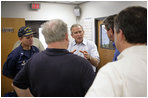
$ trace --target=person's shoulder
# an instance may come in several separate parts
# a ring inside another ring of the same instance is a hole
[[[116,63],[114,62],[110,62],[106,64],[99,70],[105,70],[103,71],[109,70],[113,68],[114,65],[115,67]]]
[[[19,53],[22,49],[22,47],[20,45],[11,52],[13,53]]]
[[[32,55],[31,59],[35,61],[37,61],[41,59],[43,59],[43,55],[44,53],[43,52],[45,51],[40,51],[42,52],[37,52]]]
[[[71,40],[70,42],[69,40],[69,45],[71,45],[75,44],[75,40]]]
[[[32,44],[32,48],[35,48],[36,50],[37,47],[33,45]]]
[[[122,60],[117,60],[119,61],[110,62],[104,65],[99,71],[107,74],[107,73],[110,74],[118,74],[118,75],[122,73],[122,70],[124,65],[121,64],[123,63],[124,64]]]
[[[19,56],[21,52],[22,49],[19,45],[18,47],[11,51],[8,56],[11,57],[15,58]]]
[[[72,50],[70,49],[74,46],[75,42],[76,41],[72,40],[69,42],[68,49],[70,51]]]
[[[85,42],[88,44],[95,44],[95,42],[87,39],[84,39],[84,43]]]
[[[84,42],[87,46],[91,48],[95,48],[96,46],[95,42],[91,41],[92,40],[85,39]]]
[[[69,52],[67,56],[69,58],[76,60],[81,60],[83,58],[75,54]]]
[[[32,45],[32,49],[35,51],[39,52],[39,50],[36,46]]]
[[[89,61],[82,57],[75,54],[69,53],[68,55],[70,56],[67,58],[70,58],[76,62],[82,65],[87,65],[85,64],[90,65]]]

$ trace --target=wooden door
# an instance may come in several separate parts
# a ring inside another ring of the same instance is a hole
[[[100,48],[101,45],[100,40],[100,35],[101,37],[100,32],[100,23],[101,25],[103,21],[102,20],[98,20],[98,49],[100,57],[100,62],[98,70],[99,68],[100,70],[100,66],[101,67],[108,63],[109,62],[111,62],[113,58],[115,50],[108,49]]]
[[[19,29],[21,26],[25,26],[25,19],[23,18],[2,18],[1,21],[1,73],[2,71],[4,62],[6,61],[8,55],[12,50],[14,44],[18,39],[18,33],[17,33]],[[10,79],[2,75],[2,72],[1,75],[1,96],[4,96],[4,94],[13,90],[12,86],[11,88],[12,79]]]

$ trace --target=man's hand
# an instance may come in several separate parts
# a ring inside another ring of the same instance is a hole
[[[82,51],[80,50],[81,53],[83,53],[84,57],[89,60],[90,60],[91,56],[89,55],[87,51]]]
[[[14,85],[12,84],[14,83],[11,84],[14,89],[16,92],[18,97],[33,97],[33,95],[31,93],[29,88],[25,89],[23,89],[19,88]]]
[[[82,51],[80,50],[81,53],[83,53],[85,59],[89,60],[92,65],[96,67],[97,67],[99,63],[97,59],[92,57],[93,56],[89,55],[87,51]]]
[[[72,51],[69,53],[74,53],[76,50],[76,49]]]

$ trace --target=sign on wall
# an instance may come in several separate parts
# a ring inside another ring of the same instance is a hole
[[[14,28],[12,27],[3,27],[2,30],[2,32],[14,32]]]
[[[93,25],[92,27],[93,22],[92,24],[92,18],[85,18],[83,22],[83,27],[85,34],[84,33],[84,38],[88,39],[89,40],[93,41],[93,27],[92,29]]]

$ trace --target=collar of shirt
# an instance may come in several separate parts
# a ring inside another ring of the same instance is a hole
[[[83,40],[80,44],[86,45],[87,41],[86,43],[86,40],[83,39]],[[72,45],[74,46],[77,45],[76,41],[74,40]]]
[[[36,51],[35,47],[32,45],[30,51],[31,49],[34,53]],[[24,50],[22,46],[21,45],[20,43],[19,48],[23,50],[22,51]]]
[[[115,43],[113,41],[112,45],[116,48]]]
[[[46,50],[44,52],[49,55],[64,55],[69,53],[69,51],[65,49],[61,49],[51,48],[46,48]]]
[[[125,49],[121,52],[117,58],[119,59],[117,60],[121,59],[126,56],[135,55],[135,57],[139,55],[143,54],[143,57],[146,53],[147,55],[147,46],[145,45],[136,45],[138,46],[133,46]]]
[[[30,58],[28,54],[26,54],[26,53],[22,46],[21,45],[19,46],[21,53],[21,55],[23,55],[29,58]],[[32,55],[36,52],[35,47],[31,46],[31,49],[27,51],[31,51],[31,55]]]

